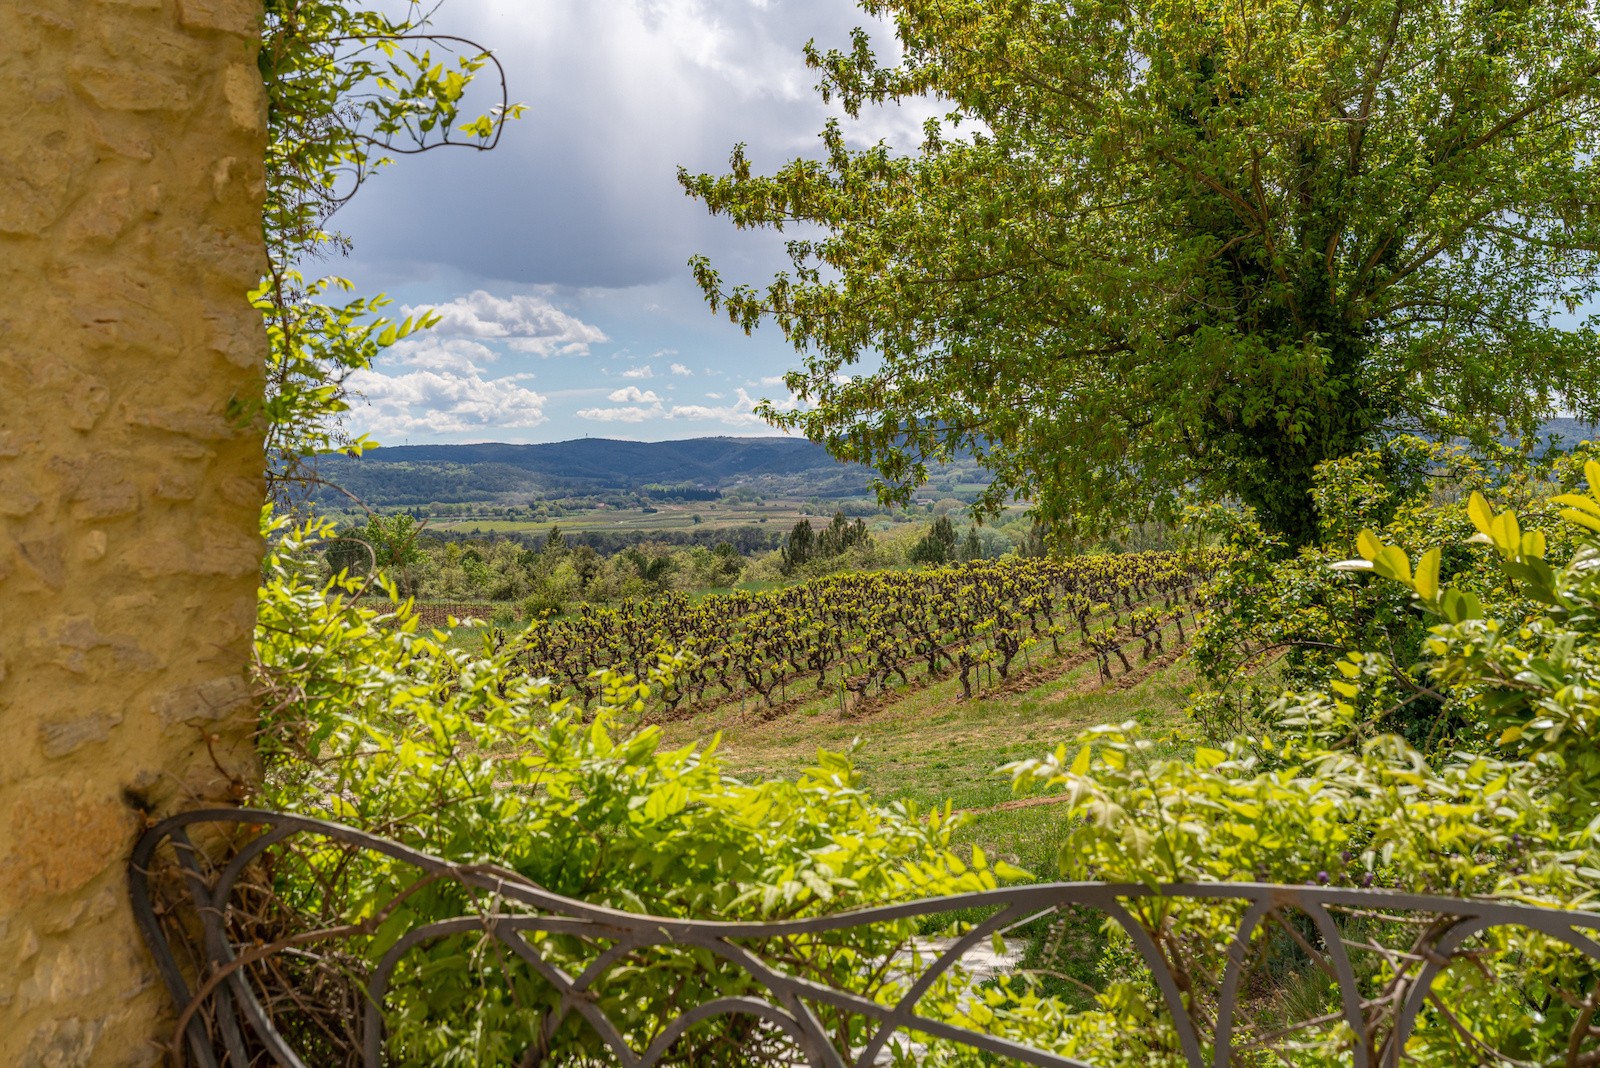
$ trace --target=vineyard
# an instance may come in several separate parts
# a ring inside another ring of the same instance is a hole
[[[595,672],[617,668],[644,679],[665,652],[685,653],[685,663],[655,696],[663,716],[683,715],[749,700],[771,709],[827,695],[845,711],[875,697],[956,676],[965,699],[1003,686],[1038,656],[1062,671],[1094,660],[1103,681],[1135,672],[1134,662],[1174,656],[1192,632],[1199,591],[1219,560],[1212,554],[1141,553],[1048,560],[1011,558],[917,571],[848,574],[771,592],[716,595],[695,602],[679,595],[628,603],[615,609],[584,605],[573,616],[536,621],[521,638],[527,672],[550,678],[559,692],[587,705],[600,695]]]
[[[427,628],[444,628],[450,626],[451,618],[462,619],[472,618],[488,620],[505,605],[491,602],[418,602],[412,608],[420,626]]]

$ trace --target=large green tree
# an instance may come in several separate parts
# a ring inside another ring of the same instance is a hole
[[[997,475],[985,505],[1022,493],[1058,531],[1169,509],[1187,490],[1236,495],[1294,542],[1312,537],[1311,470],[1399,428],[1489,437],[1500,426],[1527,433],[1554,410],[1600,415],[1600,351],[1594,326],[1571,315],[1597,292],[1600,17],[1593,3],[1549,0],[860,0],[864,11],[893,18],[902,57],[882,62],[859,30],[850,51],[806,50],[823,92],[853,118],[864,105],[933,96],[949,106],[913,152],[848,144],[845,124],[828,122],[821,153],[760,176],[740,146],[726,175],[679,175],[688,192],[741,227],[802,227],[788,246],[794,266],[763,286],[728,286],[705,258],[691,261],[710,302],[748,329],[770,316],[804,356],[787,383],[808,405],[766,416],[826,444],[836,456],[877,464],[893,491],[909,492],[927,460],[970,449]]]

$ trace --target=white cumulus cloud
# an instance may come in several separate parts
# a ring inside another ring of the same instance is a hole
[[[588,355],[590,345],[607,341],[608,337],[602,330],[559,309],[545,296],[535,293],[524,293],[500,298],[481,289],[432,309],[440,318],[433,331],[440,336],[502,340],[513,350],[545,357],[560,355]],[[415,314],[425,308],[406,306],[402,310],[405,315]]]
[[[683,364],[675,362],[670,365],[670,373],[676,376],[693,376],[692,370]]]
[[[660,403],[649,407],[633,406],[610,408],[599,408],[581,409],[575,413],[578,417],[595,421],[610,422],[638,423],[661,416],[663,409]]]
[[[637,367],[631,368],[622,372],[620,376],[627,379],[649,379],[655,377],[651,366],[647,364]]]
[[[526,373],[489,377],[483,366],[498,359],[498,354],[477,341],[424,334],[389,347],[381,358],[385,368],[351,373],[346,383],[352,394],[352,408],[345,418],[354,430],[372,435],[381,441],[415,435],[468,434],[506,439],[505,431],[531,428],[546,422],[545,408],[548,398],[523,384],[534,376]]]
[[[667,413],[667,418],[716,421],[732,425],[766,426],[765,421],[755,414],[753,410],[756,403],[743,389],[738,389],[736,400],[731,403],[717,406],[697,405],[675,405]]]
[[[484,364],[492,363],[499,359],[499,355],[481,343],[465,338],[447,338],[424,333],[396,343],[384,350],[380,358],[385,365],[398,364],[409,369],[458,374],[479,374]]]
[[[632,402],[619,407],[597,407],[578,410],[576,416],[588,420],[604,422],[640,423],[658,419],[703,421],[719,423],[731,428],[764,427],[768,424],[753,412],[757,402],[743,389],[738,390],[736,399],[729,403],[716,405],[696,404],[669,404],[650,391],[640,391],[635,387],[627,387],[613,392],[608,399],[614,402]],[[790,396],[777,406],[783,409],[792,409],[798,406],[796,399]],[[707,400],[721,400],[721,394],[707,394]]]

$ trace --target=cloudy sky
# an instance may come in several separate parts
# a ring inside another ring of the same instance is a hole
[[[864,26],[882,46],[892,47],[892,35],[846,0],[444,0],[433,19],[437,32],[467,36],[493,49],[507,70],[510,96],[530,108],[492,153],[447,149],[403,159],[373,179],[332,223],[355,242],[350,260],[327,265],[355,281],[358,293],[387,292],[399,311],[433,307],[444,316],[438,328],[392,347],[356,384],[365,396],[351,415],[350,430],[371,432],[381,443],[557,441],[588,435],[644,440],[773,432],[750,412],[758,399],[789,400],[778,376],[797,361],[796,354],[770,326],[751,337],[708,310],[685,265],[691,253],[707,253],[728,281],[762,282],[784,263],[781,235],[737,231],[685,195],[675,182],[676,167],[718,172],[735,142],[746,142],[756,167],[769,171],[791,157],[818,153],[818,134],[832,109],[822,103],[801,57],[805,41],[847,48],[851,27]],[[925,112],[888,107],[855,123],[851,139],[913,146]]]

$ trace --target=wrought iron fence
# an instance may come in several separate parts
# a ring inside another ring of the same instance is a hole
[[[967,958],[998,935],[1095,909],[1121,932],[1163,1018],[1143,1040],[1157,1061],[1195,1068],[1297,1063],[1295,1050],[1331,1051],[1354,1068],[1393,1068],[1406,1062],[1408,1045],[1424,1012],[1457,1041],[1467,1064],[1527,1063],[1494,1051],[1440,999],[1435,982],[1457,967],[1484,969],[1485,945],[1503,930],[1533,933],[1566,962],[1576,990],[1543,993],[1571,1027],[1556,1064],[1600,1064],[1596,975],[1600,973],[1600,914],[1516,904],[1339,887],[1227,883],[1188,885],[1036,884],[777,922],[726,922],[633,914],[557,895],[493,865],[456,864],[339,824],[257,810],[206,810],[179,815],[155,826],[139,841],[130,865],[134,910],[179,1014],[173,1053],[200,1066],[346,1063],[378,1066],[386,1057],[385,1004],[408,956],[443,939],[468,935],[493,944],[550,988],[518,1063],[539,1064],[563,1028],[586,1027],[594,1050],[628,1068],[674,1063],[735,1063],[712,1051],[686,1057],[697,1028],[738,1018],[743,1063],[792,1063],[839,1068],[969,1057],[975,1062],[1093,1068],[1073,1052],[973,1026],[972,1013],[927,1015],[920,1005],[936,989],[971,1001],[996,988],[995,968],[973,970]],[[263,924],[263,917],[286,906],[274,898],[274,869],[294,850],[334,880],[361,856],[415,869],[415,878],[361,917],[313,916],[299,925]],[[660,965],[666,953],[684,953],[692,966],[738,976],[740,981],[693,1005],[670,1004],[620,1022],[606,986],[618,967]],[[896,932],[871,984],[830,984],[802,965],[807,951],[847,944],[853,932],[887,928]],[[407,897],[447,884],[477,903],[461,914],[374,939]],[[1277,956],[1291,962],[1271,975],[1318,975],[1322,1010],[1293,1020],[1260,981]],[[1219,969],[1206,973],[1194,946],[1226,944]],[[955,933],[937,942],[906,932],[938,928],[940,916]],[[1231,927],[1219,944],[1204,925]],[[358,942],[359,952],[327,949]]]

